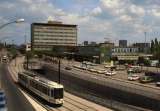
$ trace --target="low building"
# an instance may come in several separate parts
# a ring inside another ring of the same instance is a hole
[[[139,56],[138,48],[136,47],[114,47],[112,50],[112,59],[119,62],[120,64],[129,63],[134,63],[138,62]]]
[[[110,61],[112,49],[114,46],[114,44],[112,43],[100,43],[96,45],[80,46],[77,47],[77,52],[75,53],[76,55],[76,59],[80,61],[88,61],[96,63],[101,63],[99,64],[104,63],[106,63],[104,62]]]
[[[141,59],[150,59],[152,56],[152,54],[147,54],[142,51],[142,53],[139,49],[139,47],[135,47],[131,46],[133,47],[114,47],[112,50],[112,56],[111,56],[114,61],[118,61],[120,64],[129,63],[135,64],[140,62]]]

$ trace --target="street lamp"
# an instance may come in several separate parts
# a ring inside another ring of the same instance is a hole
[[[2,29],[7,26],[14,23],[20,23],[25,21],[23,20],[25,19],[21,18],[14,21],[11,21],[0,26],[0,29]],[[16,64],[16,59],[15,61],[15,66]]]
[[[4,27],[9,25],[10,24],[15,23],[19,23],[24,22],[24,19],[20,18],[22,19],[17,19],[17,20],[6,23],[0,26],[0,29],[4,28]]]
[[[19,23],[24,22],[24,19],[22,18],[20,19],[18,19],[14,22]]]

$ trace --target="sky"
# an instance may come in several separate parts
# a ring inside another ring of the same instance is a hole
[[[78,25],[78,43],[82,43],[84,41],[91,41],[102,42],[108,40],[112,42],[118,43],[118,40],[122,39],[127,40],[129,44],[136,42],[145,42],[144,32],[146,32],[146,41],[149,42],[155,38],[159,39],[160,33],[160,0],[0,0],[0,25],[2,25],[9,22],[14,21],[20,18],[24,18],[26,22],[19,24],[11,24],[7,26],[0,30],[0,40],[5,41],[9,43],[13,42],[17,44],[25,43],[25,35],[29,43],[30,41],[30,24],[36,22],[46,22],[50,19],[58,21],[61,21],[66,24],[74,24]]]

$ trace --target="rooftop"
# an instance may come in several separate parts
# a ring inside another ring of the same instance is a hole
[[[77,25],[69,24],[63,24],[62,22],[58,21],[48,21],[48,23],[34,23],[30,24],[33,25],[46,26],[63,26],[66,27],[64,26],[69,27],[77,27]]]

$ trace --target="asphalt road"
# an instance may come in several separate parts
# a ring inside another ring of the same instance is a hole
[[[0,64],[0,75],[1,79],[0,77],[1,80],[0,81],[2,81],[2,87],[5,91],[7,100],[7,105],[8,111],[35,111],[33,107],[32,106],[21,92],[13,81],[7,69],[6,65],[2,64]]]

